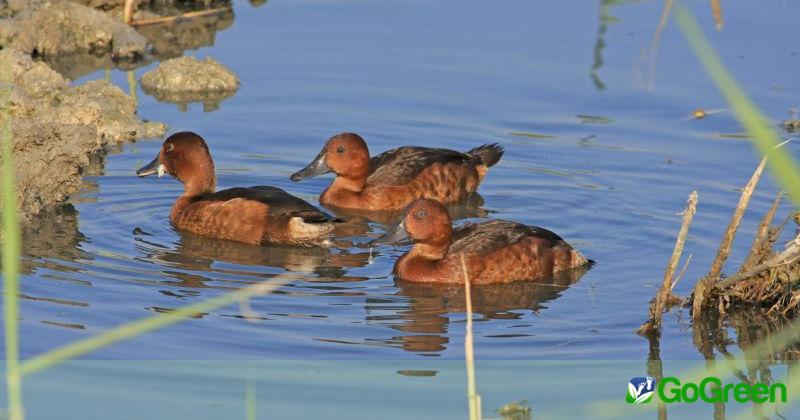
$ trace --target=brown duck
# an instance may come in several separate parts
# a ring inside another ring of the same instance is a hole
[[[371,158],[366,143],[359,135],[352,133],[341,133],[330,138],[315,159],[308,166],[289,177],[293,182],[330,172],[337,174],[333,182],[321,195],[320,202],[327,207],[342,209],[356,209],[372,211],[382,211],[401,210],[417,198],[429,198],[448,204],[460,201],[475,192],[491,166],[497,163],[503,155],[503,148],[496,144],[482,145],[464,153],[446,149],[407,146],[390,150]]]
[[[394,267],[394,272],[400,279],[408,281],[436,283],[464,283],[464,276],[461,260],[463,254],[471,283],[483,284],[547,278],[559,272],[584,266],[592,262],[550,230],[508,221],[496,220],[467,224],[454,229],[447,209],[440,203],[427,199],[419,199],[409,206],[401,222],[393,229],[374,242],[381,243],[391,243],[410,238],[414,243],[412,249],[398,259]]]
[[[216,184],[214,165],[207,145],[203,138],[193,132],[179,132],[166,139],[157,157],[151,162],[135,172],[141,177],[156,174],[160,177],[165,173],[173,176],[183,183],[185,190],[172,207],[170,219],[176,228],[204,236],[253,244],[324,245],[329,244],[328,237],[338,220],[320,211],[307,202],[278,188],[267,186],[239,187],[215,192]]]

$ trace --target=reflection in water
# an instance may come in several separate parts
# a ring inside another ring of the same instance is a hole
[[[367,252],[352,253],[344,251],[335,251],[331,248],[317,247],[257,246],[231,241],[207,238],[189,233],[182,232],[176,249],[172,250],[150,242],[148,238],[149,234],[137,228],[134,234],[148,260],[154,260],[169,267],[195,271],[253,275],[253,273],[235,269],[214,268],[214,264],[219,261],[241,265],[276,267],[289,271],[307,274],[315,274],[317,279],[328,281],[359,281],[365,278],[348,276],[346,268],[367,266],[371,255]],[[164,274],[177,278],[183,286],[202,288],[213,280],[197,274],[191,274],[175,270],[165,270]],[[274,275],[258,273],[262,277],[273,277]],[[302,277],[307,280],[307,276]]]
[[[78,211],[70,204],[64,204],[40,213],[29,219],[26,224],[22,226],[22,249],[24,257],[21,262],[21,274],[32,274],[42,269],[47,269],[63,273],[79,273],[80,269],[69,263],[76,261],[90,261],[94,258],[88,253],[84,251],[79,246],[88,239],[78,230]],[[87,308],[91,305],[84,301],[54,296],[48,291],[46,296],[41,295],[41,289],[24,288],[19,297],[24,300],[40,302],[71,307]],[[82,330],[86,327],[82,324],[49,319],[39,319],[41,323],[57,327],[78,330]],[[73,281],[82,285],[88,285],[90,282],[78,281]],[[44,311],[41,316],[50,318],[51,314]]]
[[[136,28],[153,45],[154,53],[160,60],[171,58],[180,57],[185,50],[194,50],[214,44],[216,33],[230,27],[235,19],[230,1],[218,1],[194,10],[208,10],[223,7],[228,7],[228,9],[212,15],[188,19],[181,19],[169,24],[160,24],[143,26]],[[170,16],[179,15],[190,10],[172,8],[166,11],[159,11],[158,15]]]
[[[762,308],[738,308],[721,317],[715,311],[707,311],[701,319],[693,325],[693,340],[697,349],[705,360],[707,372],[712,376],[721,378],[731,372],[738,382],[750,384],[761,383],[769,385],[775,382],[771,366],[787,365],[788,376],[792,375],[800,355],[800,341],[795,340],[787,345],[776,345],[769,342],[773,337],[787,328],[797,328],[790,319]],[[649,341],[648,374],[659,380],[663,379],[662,362],[660,352],[660,333],[646,336]],[[726,419],[726,405],[722,402],[714,402],[713,419]],[[753,402],[751,415],[755,418],[770,418],[765,413],[765,405]],[[733,345],[742,350],[743,356],[737,359],[728,349]],[[662,403],[659,407],[659,419],[666,419],[666,408]],[[729,331],[734,331],[735,339],[729,338]],[[788,377],[779,380],[784,383],[790,382]],[[785,418],[775,411],[776,418]],[[745,361],[743,366],[738,365],[741,361]],[[755,351],[763,346],[765,350]],[[717,360],[717,356],[721,356],[721,360]]]
[[[395,281],[398,289],[397,295],[408,298],[409,307],[398,311],[397,318],[403,321],[391,327],[407,334],[392,338],[389,344],[411,352],[439,352],[444,350],[449,342],[448,329],[451,314],[465,312],[465,293],[462,287],[449,285],[416,283],[399,280]],[[551,278],[533,282],[524,281],[500,284],[472,285],[472,298],[473,312],[482,315],[484,319],[521,319],[525,314],[513,312],[519,310],[529,310],[535,313],[544,308],[543,304],[559,297],[562,292],[572,284],[577,282],[589,268],[588,267],[558,273]],[[368,316],[367,321],[384,321],[385,316]],[[370,310],[370,301],[366,305]]]
[[[65,204],[42,212],[33,217],[22,228],[22,254],[28,257],[22,261],[22,273],[32,273],[36,267],[46,267],[55,268],[60,271],[75,271],[69,265],[59,264],[59,260],[66,262],[91,259],[90,255],[82,250],[79,245],[87,239],[78,229],[78,211],[70,204]]]
[[[47,64],[69,79],[74,80],[101,69],[115,68],[126,71],[133,70],[148,65],[154,60],[160,60],[181,56],[185,50],[193,50],[214,44],[216,33],[226,29],[232,25],[234,17],[230,0],[216,0],[200,2],[142,2],[137,13],[138,19],[160,16],[176,16],[190,11],[203,10],[226,7],[227,10],[213,15],[189,19],[178,19],[172,23],[137,27],[137,31],[145,37],[152,46],[152,55],[134,60],[122,60],[112,57],[112,53],[100,54],[87,53],[61,54],[46,58]]]
[[[655,332],[647,335],[649,343],[649,350],[647,368],[647,372],[648,376],[655,378],[657,384],[663,380],[663,365],[660,353],[660,332]],[[659,400],[658,403],[658,416],[659,420],[667,420],[667,412],[666,405]]]
[[[600,5],[599,26],[595,45],[593,51],[593,62],[590,73],[593,82],[597,90],[605,90],[606,86],[599,76],[598,73],[604,63],[602,53],[606,45],[605,40],[605,35],[609,23],[613,23],[617,19],[609,14],[610,5],[617,2],[613,0],[602,0]]]

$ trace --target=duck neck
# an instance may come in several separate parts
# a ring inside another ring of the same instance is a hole
[[[171,218],[173,219],[189,204],[196,199],[215,192],[216,184],[214,173],[191,178],[184,181],[184,193],[178,198],[171,211]]]
[[[445,242],[440,244],[422,243],[415,244],[412,250],[417,256],[434,261],[442,260],[446,254],[449,247],[449,242]]]
[[[409,252],[401,257],[397,262],[395,266],[394,272],[402,278],[413,279],[419,279],[423,281],[430,281],[437,276],[443,258],[446,253],[446,248],[436,247],[426,244],[416,244]]]
[[[345,192],[358,194],[363,190],[366,184],[366,175],[337,175],[329,188],[330,192]]]

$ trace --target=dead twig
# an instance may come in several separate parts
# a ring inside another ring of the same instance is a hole
[[[139,0],[125,0],[123,12],[123,18],[124,22],[128,25],[132,25],[134,11],[135,7]]]
[[[714,289],[723,290],[741,280],[753,277],[763,272],[792,262],[800,256],[800,235],[797,235],[783,251],[767,261],[749,270],[727,278],[714,285]]]
[[[636,332],[642,334],[661,329],[661,318],[671,294],[671,288],[674,274],[682,253],[689,227],[696,212],[697,198],[697,191],[693,191],[690,195],[687,202],[687,207],[683,214],[683,220],[674,248],[672,255],[665,271],[660,290],[657,295],[655,301],[651,303],[650,310],[649,320],[642,325]]]
[[[744,213],[749,204],[750,199],[759,181],[765,167],[767,160],[765,156],[754,172],[749,181],[743,189],[739,201],[721,242],[714,261],[708,274],[697,282],[694,289],[694,294],[692,312],[693,319],[697,321],[702,313],[702,309],[706,302],[709,293],[714,283],[719,278],[722,268],[730,253],[732,243]]]
[[[693,254],[689,254],[686,261],[685,261],[684,265],[676,278],[670,287],[670,290],[674,290],[674,289],[677,284],[683,277],[690,263],[693,256]]]
[[[771,226],[776,212],[783,195],[783,191],[779,191],[769,210],[762,219],[758,227],[758,229],[750,250],[749,254],[740,271],[746,271],[758,262],[758,258],[762,256],[761,252],[764,248],[764,243],[768,238],[769,229]]]
[[[130,23],[133,27],[162,24],[167,24],[184,20],[209,16],[229,12],[231,9],[227,7],[222,7],[213,9],[199,11],[189,12],[179,15],[138,20]]]
[[[723,29],[724,22],[723,19],[722,8],[720,0],[710,0],[711,6],[716,28],[719,31]]]

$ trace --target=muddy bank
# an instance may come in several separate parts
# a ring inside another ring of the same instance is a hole
[[[147,65],[154,60],[181,56],[185,50],[214,44],[216,33],[231,26],[234,18],[230,1],[140,1],[134,14],[134,20],[144,21],[167,16],[179,16],[188,11],[216,8],[219,12],[203,17],[188,19],[180,19],[170,24],[150,25],[131,27],[122,22],[122,0],[53,0],[49,1],[37,0],[29,1],[11,0],[0,4],[0,46],[21,51],[37,59],[43,60],[55,70],[71,80],[101,69],[118,68],[124,70],[131,70]]]
[[[163,123],[143,121],[136,115],[135,101],[115,86],[105,81],[92,81],[78,87],[69,87],[65,78],[44,63],[35,61],[23,52],[4,48],[0,53],[0,68],[10,69],[11,82],[7,99],[12,121],[11,126],[13,132],[17,193],[20,212],[24,220],[66,199],[79,188],[84,167],[89,164],[90,155],[104,146],[144,138],[161,137],[167,129]]]
[[[11,85],[7,98],[11,115],[19,207],[23,220],[28,221],[30,216],[52,208],[78,190],[91,156],[102,156],[104,148],[139,139],[161,137],[166,131],[165,124],[143,120],[137,114],[135,100],[115,86],[103,80],[91,81],[79,86],[69,86],[68,81],[103,68],[132,70],[156,60],[183,55],[184,50],[213,44],[216,32],[231,25],[234,19],[230,1],[140,1],[134,14],[134,22],[146,22],[199,10],[214,9],[213,13],[190,19],[177,19],[168,24],[129,26],[121,21],[123,0],[9,0],[0,3],[0,64],[9,76]],[[200,69],[187,59],[179,59],[158,69],[179,70],[164,73],[151,91],[158,100],[178,103],[203,102],[207,111],[216,109],[220,101],[232,96],[238,86],[237,78],[218,63],[204,62]],[[182,83],[175,76],[182,71]]]

